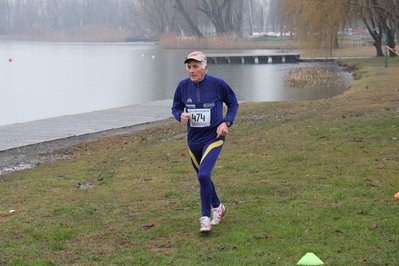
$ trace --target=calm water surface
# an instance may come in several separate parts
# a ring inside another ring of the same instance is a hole
[[[16,42],[0,42],[0,125],[12,124],[53,117],[94,111],[160,100],[171,99],[178,81],[187,76],[183,62],[186,55],[192,50],[164,50],[153,44],[63,44]],[[224,78],[235,91],[240,101],[270,101],[313,100],[330,97],[343,93],[352,78],[349,73],[339,72],[339,68],[332,64],[300,63],[302,64],[210,65],[208,73]],[[338,71],[345,84],[336,88],[322,88],[302,89],[289,87],[284,84],[284,77],[291,69],[306,65],[313,65]],[[204,53],[239,52],[241,51],[219,51],[205,50]]]

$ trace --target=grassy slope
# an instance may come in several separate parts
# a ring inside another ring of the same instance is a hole
[[[199,204],[198,185],[187,152],[183,126],[175,123],[155,127],[141,132],[111,137],[80,144],[63,152],[73,154],[71,159],[39,166],[33,169],[0,176],[0,265],[209,265],[295,265],[304,254],[312,251],[328,265],[399,265],[398,200],[392,196],[399,191],[398,171],[399,167],[398,141],[399,89],[397,85],[398,61],[392,60],[389,68],[366,68],[371,65],[381,65],[382,59],[355,60],[362,68],[356,72],[359,78],[344,95],[318,101],[243,103],[214,172],[214,181],[228,212],[221,225],[215,227],[210,235],[199,235]],[[91,187],[85,189],[79,188],[79,184],[92,183]]]

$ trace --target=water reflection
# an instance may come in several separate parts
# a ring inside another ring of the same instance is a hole
[[[163,50],[155,45],[144,45],[121,44],[117,45],[81,44],[70,45],[66,44],[34,43],[20,42],[0,42],[0,91],[1,95],[0,108],[0,125],[11,124],[58,116],[88,112],[159,100],[171,99],[178,81],[187,76],[183,62],[186,55],[192,50]],[[338,88],[326,89],[302,89],[285,87],[284,77],[291,68],[300,66],[303,64],[267,64],[251,65],[209,65],[209,73],[224,78],[235,91],[240,101],[266,101],[311,100],[329,97],[342,93],[347,85]],[[352,80],[350,74],[341,73],[346,81]],[[323,64],[319,66],[330,68],[337,68],[331,64]],[[215,53],[222,52],[208,50],[204,53]],[[241,51],[225,51],[232,53]],[[253,50],[254,55],[259,51]],[[10,63],[9,58],[14,59]]]

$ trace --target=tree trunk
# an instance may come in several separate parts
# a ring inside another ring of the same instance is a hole
[[[382,44],[381,39],[377,39],[377,41],[376,39],[373,45],[375,46],[377,55],[375,56],[379,57],[383,57],[384,55],[383,51],[382,50]]]
[[[397,23],[396,24],[396,32],[397,42],[399,45],[399,22]],[[399,18],[398,19],[399,21]]]
[[[232,12],[232,3],[235,1],[229,1],[227,5],[226,11],[224,24],[226,25],[226,32],[229,33],[233,32],[234,30],[233,19]]]
[[[252,11],[252,3],[251,5],[252,0],[248,0],[249,17],[250,23],[250,36],[252,36],[254,32],[253,18]]]
[[[388,28],[387,31],[388,36],[387,43],[388,47],[394,50],[395,52],[395,30],[390,28]],[[392,57],[396,57],[397,55],[396,53],[390,50],[389,51],[389,56]]]
[[[374,41],[374,45],[376,49],[376,56],[379,57],[383,57],[384,55],[383,51],[382,50],[382,27],[380,26],[376,26],[374,21],[372,17],[370,17],[371,25],[369,23],[366,17],[363,17],[362,19],[369,33],[373,39]]]
[[[237,35],[242,36],[243,34],[242,28],[243,22],[243,12],[244,0],[238,0],[238,11],[236,16],[236,20],[234,24],[234,30]]]

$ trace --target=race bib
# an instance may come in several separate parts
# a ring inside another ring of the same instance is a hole
[[[187,109],[187,111],[190,115],[189,122],[190,120],[190,126],[193,127],[208,127],[210,126],[211,118],[211,109]]]

